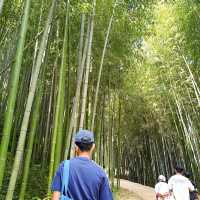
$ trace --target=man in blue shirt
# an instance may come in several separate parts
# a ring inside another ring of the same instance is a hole
[[[95,146],[94,141],[94,136],[92,132],[85,130],[80,130],[75,137],[75,142],[76,146],[75,149],[77,157],[70,160],[69,179],[69,183],[67,191],[67,196],[74,200],[113,200],[112,193],[110,189],[109,182],[104,170],[93,161],[91,159]],[[53,193],[52,200],[59,200],[60,196],[61,196],[62,182],[63,171],[64,167],[64,163],[62,162],[59,167],[53,180],[52,184],[52,188]]]

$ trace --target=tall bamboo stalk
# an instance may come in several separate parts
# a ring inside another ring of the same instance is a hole
[[[113,8],[112,15],[110,19],[106,35],[104,46],[102,54],[101,61],[99,69],[97,84],[95,92],[95,97],[93,109],[92,122],[91,126],[91,130],[95,129],[94,128],[94,125],[96,113],[96,109],[98,101],[98,96],[100,84],[102,72],[104,61],[106,51],[108,42],[111,29],[114,17],[115,11],[115,9],[117,5],[117,0],[116,0]]]
[[[86,69],[84,82],[83,86],[83,90],[82,105],[80,120],[80,123],[79,128],[82,129],[83,127],[85,115],[85,112],[87,100],[87,96],[88,86],[89,76],[91,61],[92,44],[93,39],[94,25],[94,21],[96,9],[96,0],[94,0],[93,3],[93,11],[90,23],[91,23],[90,28],[90,33],[88,46],[88,50],[86,64]]]
[[[64,109],[65,89],[66,76],[67,68],[67,53],[68,35],[68,31],[69,17],[69,13],[70,1],[68,0],[67,3],[66,13],[65,26],[64,38],[62,54],[62,59],[60,71],[59,76],[58,94],[56,108],[56,113],[54,130],[53,135],[55,134],[56,138],[56,144],[51,144],[54,145],[57,145],[55,146],[54,165],[54,169],[56,169],[60,163],[62,146],[63,136],[63,125],[64,113]],[[50,153],[54,154],[54,152],[53,151]],[[53,149],[53,147],[52,145],[52,149]]]
[[[7,108],[5,114],[5,120],[3,130],[3,136],[1,141],[0,150],[0,191],[1,189],[4,174],[6,161],[7,157],[7,153],[10,137],[11,130],[12,126],[13,116],[15,105],[18,87],[20,73],[22,62],[24,46],[28,27],[28,21],[30,13],[31,1],[32,0],[26,0],[25,5],[24,14],[22,20],[17,48],[15,59],[15,64],[13,65],[9,82],[10,85],[7,104]],[[3,0],[0,9],[0,15],[3,4]]]
[[[3,8],[4,2],[4,0],[1,0],[0,3],[0,16],[1,16]]]
[[[79,47],[78,62],[78,69],[82,68],[81,67],[83,54],[83,45],[84,39],[85,19],[85,13],[82,13],[81,18],[81,27],[80,34]],[[77,126],[78,120],[77,120],[79,116],[78,109],[79,111],[79,102],[78,102],[76,111],[74,119],[73,132],[76,132],[77,128]],[[83,74],[82,76],[84,76]]]
[[[36,95],[35,102],[33,108],[34,108],[31,121],[30,131],[29,135],[27,148],[25,160],[23,174],[22,182],[20,192],[19,199],[22,200],[24,199],[27,186],[28,179],[30,166],[31,160],[32,152],[36,130],[38,125],[40,114],[40,110],[42,98],[42,96],[44,85],[43,81],[44,73],[41,75],[43,76],[41,81],[40,82],[39,88],[37,93]]]
[[[38,54],[36,62],[35,70],[32,73],[32,82],[30,83],[30,87],[27,101],[24,116],[22,123],[18,144],[14,161],[14,163],[13,167],[6,197],[6,200],[9,200],[13,198],[13,195],[16,183],[17,177],[19,170],[20,164],[22,160],[25,142],[27,131],[30,115],[31,110],[35,94],[37,83],[38,78],[41,66],[43,61],[43,57],[44,57],[47,44],[50,30],[53,17],[53,15],[56,5],[57,0],[52,0],[52,4],[50,9],[49,12],[45,27],[44,34],[43,32],[42,40],[40,45]]]
[[[85,25],[85,13],[82,13],[81,18],[81,27],[80,36],[79,47],[78,62],[78,68],[80,68],[82,62],[83,50],[84,35]]]
[[[80,96],[81,85],[82,81],[83,73],[85,65],[86,55],[87,55],[88,43],[89,36],[90,30],[90,23],[88,22],[87,34],[86,35],[85,44],[84,48],[83,55],[80,67],[78,68],[77,75],[77,81],[76,92],[75,96],[73,100],[72,114],[71,115],[69,128],[68,135],[66,143],[65,159],[67,159],[68,155],[70,151],[70,145],[73,132],[73,130],[76,118],[76,114],[78,109],[78,107]]]
[[[49,135],[50,129],[50,124],[51,114],[52,108],[53,94],[55,78],[55,67],[53,67],[51,86],[50,92],[50,96],[48,110],[47,119],[46,124],[47,124],[45,132],[44,141],[44,146],[42,156],[42,168],[44,169],[46,162],[47,158],[46,160],[47,153],[48,141],[48,137],[50,134]],[[57,62],[58,61],[55,61],[55,66]]]

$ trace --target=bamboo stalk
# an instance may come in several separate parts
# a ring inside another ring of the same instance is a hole
[[[3,8],[4,2],[4,0],[1,0],[0,3],[0,16],[1,16]]]
[[[70,2],[69,0],[67,2],[66,14],[65,25],[64,39],[63,46],[62,59],[59,77],[58,94],[56,108],[56,110],[55,125],[53,134],[56,134],[57,132],[56,141],[54,165],[54,169],[56,169],[58,166],[60,162],[61,158],[62,145],[63,137],[63,127],[64,111],[64,107],[65,87],[66,78],[67,64],[67,54],[68,34],[69,16],[69,12]]]
[[[7,154],[10,137],[11,130],[12,126],[13,116],[15,105],[18,87],[20,73],[21,69],[23,54],[24,47],[25,43],[26,35],[28,28],[28,23],[30,11],[31,4],[31,0],[26,0],[25,5],[24,14],[22,20],[22,24],[20,29],[20,33],[18,42],[16,55],[15,58],[15,63],[12,68],[11,74],[9,82],[10,82],[9,93],[7,103],[7,107],[5,115],[5,120],[3,130],[3,137],[1,141],[0,150],[0,190],[1,190],[4,173],[5,169],[5,165],[7,157]],[[0,15],[3,4],[3,0],[0,9]]]
[[[36,95],[34,108],[32,116],[30,131],[28,141],[27,149],[24,166],[23,175],[20,192],[19,198],[20,200],[24,200],[26,190],[27,186],[28,179],[30,166],[32,153],[34,141],[37,126],[39,121],[41,104],[42,99],[42,95],[44,86],[43,87],[44,83],[42,83],[44,75],[44,72],[42,76],[42,80],[40,80],[40,83],[38,91]]]
[[[88,41],[89,37],[90,23],[88,23],[87,32],[86,36],[84,49],[83,54],[82,60],[80,68],[78,68],[77,75],[77,81],[76,92],[75,96],[73,100],[72,114],[71,115],[69,127],[68,135],[66,143],[65,159],[67,159],[68,155],[70,151],[70,149],[71,139],[74,132],[73,132],[76,118],[80,96],[81,85],[82,81],[83,73],[85,65],[86,56],[88,47]]]
[[[9,200],[13,198],[13,195],[16,183],[17,177],[19,170],[20,164],[22,160],[25,142],[27,131],[30,115],[33,102],[35,94],[37,83],[38,78],[41,66],[43,61],[43,57],[44,57],[47,44],[50,30],[54,12],[57,0],[52,0],[52,4],[50,9],[49,12],[45,27],[45,31],[44,31],[38,54],[35,69],[33,72],[32,77],[32,82],[30,83],[30,87],[27,101],[23,119],[19,138],[13,167],[6,197],[6,200]]]
[[[90,23],[90,33],[88,46],[88,50],[86,64],[86,69],[84,82],[83,87],[82,105],[80,120],[80,122],[79,129],[83,129],[84,120],[85,116],[85,111],[86,107],[87,99],[88,86],[89,76],[91,61],[92,45],[93,40],[94,26],[94,21],[96,9],[96,0],[94,0],[93,3],[93,11]]]
[[[98,76],[96,89],[95,96],[93,111],[92,122],[91,126],[91,130],[95,129],[94,128],[94,124],[96,115],[96,109],[98,101],[98,97],[100,84],[102,72],[103,68],[104,60],[106,52],[108,42],[111,29],[114,17],[115,11],[116,5],[117,7],[117,1],[119,0],[116,0],[113,8],[112,15],[110,19],[109,24],[107,30],[106,36],[104,44],[103,52],[102,53],[101,62],[100,64]]]

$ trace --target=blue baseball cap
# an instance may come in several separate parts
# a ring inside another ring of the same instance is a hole
[[[75,139],[75,143],[80,143],[89,144],[94,143],[94,136],[93,132],[86,130],[81,130],[76,134]]]

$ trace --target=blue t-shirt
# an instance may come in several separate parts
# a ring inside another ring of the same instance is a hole
[[[112,193],[110,189],[108,178],[102,168],[99,166],[93,161],[87,158],[83,157],[77,157],[70,160],[69,181],[69,183],[67,192],[68,196],[74,200],[113,200]],[[64,162],[62,162],[59,167],[53,180],[52,185],[52,191],[57,191],[61,192],[62,184],[62,178],[64,166]]]

